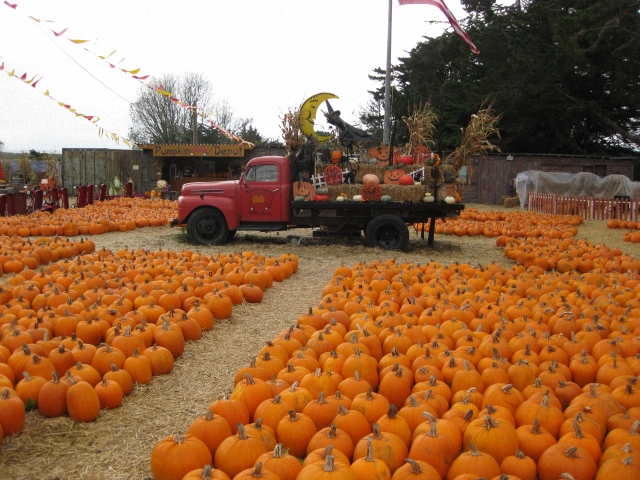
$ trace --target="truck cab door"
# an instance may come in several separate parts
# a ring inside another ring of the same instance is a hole
[[[281,184],[282,175],[277,164],[257,164],[250,167],[243,176],[239,184],[241,222],[273,222],[288,221],[288,216],[283,212],[288,212],[288,204],[282,197],[288,197],[288,193]]]

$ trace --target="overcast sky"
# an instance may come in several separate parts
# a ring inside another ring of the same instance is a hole
[[[126,138],[130,126],[129,103],[135,101],[142,84],[96,57],[116,51],[109,59],[126,69],[140,68],[140,75],[160,76],[166,73],[180,76],[186,72],[202,73],[213,86],[216,100],[227,100],[237,117],[250,117],[261,135],[280,139],[280,115],[318,92],[332,92],[340,98],[330,101],[348,123],[355,123],[360,107],[365,106],[376,84],[368,79],[374,68],[386,66],[388,0],[183,0],[177,1],[149,0],[8,0],[19,7],[14,10],[0,2],[0,65],[4,62],[5,70],[0,72],[0,136],[5,152],[39,151],[58,154],[62,148],[128,148],[123,144],[98,136],[98,127],[84,119],[78,118],[43,94],[47,89],[52,96],[85,114],[100,117],[100,127]],[[425,5],[400,6],[393,0],[392,62],[405,55],[425,36],[438,36],[445,28],[450,29],[445,17],[437,8]],[[6,74],[14,69],[17,75],[43,75],[35,89]],[[459,20],[466,16],[458,0],[448,0],[448,6]],[[87,39],[92,41],[78,47],[67,39]],[[33,22],[27,15],[56,23]],[[58,38],[52,34],[65,28],[69,29]],[[319,113],[319,130],[323,125]]]

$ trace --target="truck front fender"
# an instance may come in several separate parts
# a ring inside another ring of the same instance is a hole
[[[229,198],[216,196],[208,198],[203,194],[202,199],[198,196],[179,197],[179,212],[178,223],[183,224],[187,223],[190,216],[197,210],[204,207],[212,207],[220,211],[225,218],[229,230],[235,230],[240,224],[240,220],[239,209],[234,198]]]

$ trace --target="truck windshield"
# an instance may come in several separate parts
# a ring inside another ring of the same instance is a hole
[[[246,181],[250,182],[254,181],[263,182],[278,182],[278,169],[277,165],[257,165],[250,168],[246,175]]]

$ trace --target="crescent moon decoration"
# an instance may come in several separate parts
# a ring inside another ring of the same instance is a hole
[[[339,98],[337,95],[330,93],[323,92],[323,93],[316,94],[304,101],[301,107],[299,116],[300,120],[300,127],[303,133],[308,136],[316,136],[320,142],[326,141],[332,138],[332,135],[320,135],[314,130],[316,114],[319,106],[326,100],[332,98]]]

